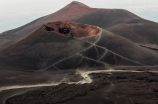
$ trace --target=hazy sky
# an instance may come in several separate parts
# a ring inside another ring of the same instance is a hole
[[[1,10],[0,17],[0,33],[7,30],[16,28],[25,24],[29,22],[42,16],[44,16],[52,13],[60,9],[71,2],[73,1],[71,0],[0,0],[0,12]],[[152,21],[158,22],[158,0],[77,0],[91,7],[100,8],[115,8],[124,9],[128,10],[141,17]]]

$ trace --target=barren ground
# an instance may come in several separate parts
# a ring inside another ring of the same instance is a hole
[[[65,104],[113,104],[158,104],[158,98],[157,100],[158,94],[158,73],[147,72],[135,73],[137,72],[130,73],[132,72],[113,72],[112,74],[110,73],[93,73],[89,75],[93,78],[93,82],[90,84],[74,84],[70,85],[68,84],[64,84],[64,83],[57,86],[51,87],[44,87],[32,90],[27,92],[23,94],[8,98],[6,101],[6,104],[38,104],[52,104],[56,103]],[[77,76],[71,77],[71,81],[78,77],[79,76]]]

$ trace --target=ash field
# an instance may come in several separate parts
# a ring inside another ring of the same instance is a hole
[[[16,29],[6,31],[0,34],[0,104],[54,104],[58,103],[63,104],[158,104],[158,46],[158,23],[146,20],[126,10],[120,9],[106,9],[92,8],[79,2],[74,1],[53,14],[42,17]]]

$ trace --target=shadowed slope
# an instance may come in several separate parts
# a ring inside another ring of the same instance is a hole
[[[60,22],[55,22],[46,24],[41,27],[31,34],[24,39],[14,44],[2,51],[1,56],[1,65],[8,65],[23,68],[21,69],[38,70],[52,70],[57,69],[55,70],[66,69],[72,69],[82,67],[103,67],[111,65],[135,66],[136,65],[156,65],[158,60],[158,53],[142,47],[124,38],[112,33],[94,26],[87,25],[74,23],[64,22],[58,21]]]
[[[125,10],[101,10],[96,13],[93,13],[82,17],[72,21],[82,23],[98,26],[109,31],[124,37],[136,43],[137,43],[145,45],[150,46],[153,48],[158,48],[158,24],[154,22],[149,21],[141,18]]]
[[[158,49],[158,24],[153,22],[142,19],[130,19],[128,20],[124,23],[122,23],[118,25],[113,26],[109,28],[106,29],[110,31],[112,32],[122,36],[136,43],[142,44],[149,47],[156,48]]]

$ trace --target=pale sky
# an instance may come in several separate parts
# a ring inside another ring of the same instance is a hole
[[[62,8],[66,5],[72,2],[72,0],[0,0],[0,12],[1,10],[0,17],[0,33],[4,31],[16,28],[34,20],[40,17],[53,13]],[[158,0],[77,0],[91,7],[98,8],[103,8],[124,9],[128,10],[133,13],[143,18],[153,21],[158,22]]]

